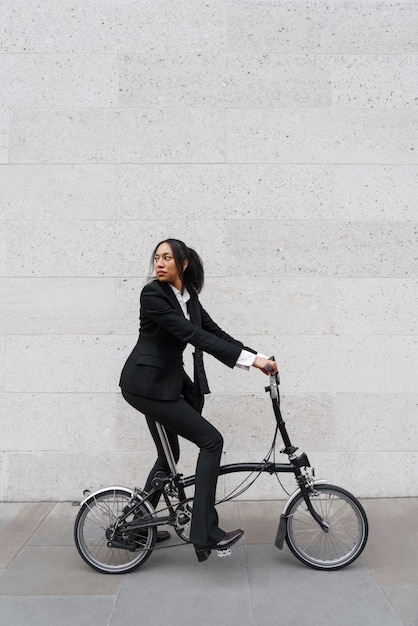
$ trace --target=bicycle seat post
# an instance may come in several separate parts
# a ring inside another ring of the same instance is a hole
[[[160,438],[163,448],[168,464],[170,471],[173,476],[177,476],[177,470],[175,460],[173,454],[167,435],[165,428],[159,423],[155,421],[158,434]]]

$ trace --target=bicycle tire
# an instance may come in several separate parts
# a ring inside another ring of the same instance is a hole
[[[85,562],[94,569],[103,573],[114,574],[127,573],[143,565],[150,556],[155,545],[157,533],[156,527],[149,527],[141,529],[142,535],[138,536],[138,531],[124,531],[124,535],[120,537],[120,544],[126,543],[127,548],[115,547],[108,546],[110,528],[117,520],[131,500],[132,495],[130,491],[116,488],[111,488],[96,495],[94,494],[83,503],[75,521],[74,532],[75,543],[78,551]],[[153,508],[145,501],[135,511],[135,517],[149,517],[153,512]],[[132,521],[128,517],[127,522]]]
[[[354,496],[344,489],[333,485],[324,484],[316,485],[310,497],[310,501],[315,510],[328,525],[327,532],[314,520],[301,493],[296,494],[286,510],[286,541],[292,553],[301,561],[312,568],[322,570],[335,570],[343,568],[355,561],[361,553],[366,545],[368,534],[368,523],[366,514],[362,506]]]

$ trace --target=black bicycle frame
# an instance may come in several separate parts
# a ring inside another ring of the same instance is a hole
[[[288,455],[289,463],[280,463],[272,462],[267,459],[260,462],[254,462],[236,463],[220,466],[218,476],[241,472],[249,473],[253,472],[273,474],[278,473],[293,473],[308,509],[317,523],[325,529],[323,521],[314,509],[310,501],[311,486],[306,477],[302,472],[302,468],[310,467],[309,459],[304,452],[298,456],[294,453],[299,449],[292,445],[280,409],[279,374],[270,375],[270,385],[264,389],[270,392],[276,423],[276,427],[271,450],[275,446],[278,430],[281,435],[285,448],[280,452]],[[156,423],[158,432],[168,463],[172,476],[163,476],[154,478],[152,482],[153,489],[145,495],[142,500],[148,500],[151,495],[157,491],[161,491],[171,515],[164,517],[156,517],[152,522],[148,521],[138,522],[138,528],[145,526],[155,526],[172,521],[174,509],[164,488],[168,483],[173,483],[178,491],[179,501],[186,500],[185,488],[195,485],[195,475],[184,477],[177,471],[172,453],[165,430],[160,424]],[[281,517],[278,534],[283,527],[284,521]],[[137,527],[136,523],[132,529]]]

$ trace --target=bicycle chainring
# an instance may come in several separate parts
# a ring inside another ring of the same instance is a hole
[[[175,512],[174,527],[177,534],[183,541],[190,542],[190,532],[192,515],[193,503],[193,498],[188,498],[180,503],[177,507]]]

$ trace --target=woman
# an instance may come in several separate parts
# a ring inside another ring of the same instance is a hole
[[[243,533],[242,529],[226,532],[219,528],[215,504],[215,494],[223,442],[221,433],[202,417],[203,397],[209,390],[203,364],[202,350],[207,352],[229,367],[255,367],[266,373],[265,368],[269,364],[276,372],[276,364],[225,333],[209,316],[200,303],[198,297],[204,282],[203,264],[197,253],[177,239],[167,239],[157,245],[152,256],[155,278],[143,288],[140,298],[140,327],[139,338],[122,371],[120,384],[125,400],[146,416],[148,425],[157,447],[158,457],[145,486],[146,491],[150,490],[153,477],[158,470],[168,474],[168,465],[156,430],[155,421],[165,426],[176,461],[179,457],[178,434],[196,444],[200,449],[196,470],[196,478],[190,539],[194,543],[198,560],[207,560],[211,549],[227,549],[240,539]],[[194,382],[185,374],[182,358],[183,352],[188,342],[194,346]],[[150,503],[156,506],[160,494],[156,493]],[[159,539],[163,540],[170,535],[159,533]]]

